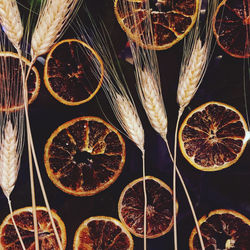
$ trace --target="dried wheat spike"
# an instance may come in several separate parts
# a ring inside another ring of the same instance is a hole
[[[11,193],[14,188],[16,180],[18,175],[19,165],[19,157],[17,151],[17,138],[16,131],[17,130],[13,129],[12,124],[10,120],[9,119],[6,123],[4,131],[4,136],[1,144],[0,153],[0,184],[6,197],[9,197]]]
[[[135,108],[131,102],[126,98],[125,97],[118,94],[117,93],[116,99],[118,112],[119,112],[118,116],[119,118],[118,119],[123,128],[126,132],[130,139],[142,150],[143,150],[144,146],[144,131],[139,117]]]
[[[9,40],[16,49],[20,48],[20,42],[22,38],[23,34],[23,28],[19,11],[16,0],[0,0],[0,22]]]
[[[154,76],[145,70],[140,72],[141,76],[139,90],[140,97],[145,110],[152,127],[164,138],[166,137],[167,131],[167,127],[168,123],[167,116],[165,109],[165,108],[161,94],[159,90],[159,87],[155,81]]]
[[[197,90],[203,71],[206,60],[207,54],[205,48],[207,47],[205,46],[202,47],[201,40],[199,39],[196,44],[192,52],[192,54],[189,61],[187,65],[184,65],[184,72],[180,77],[177,93],[177,101],[182,109],[186,107],[190,102],[192,98]]]
[[[38,20],[34,32],[32,36],[31,47],[31,53],[33,59],[47,52],[59,37],[61,35],[69,21],[69,20],[72,15],[77,4],[78,0],[47,0],[45,4],[40,12]]]

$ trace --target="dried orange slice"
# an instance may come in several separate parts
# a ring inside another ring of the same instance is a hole
[[[169,186],[162,181],[157,178],[150,176],[146,176],[147,205],[147,229],[146,238],[156,238],[161,236],[169,232],[173,225],[173,202],[172,191]],[[144,206],[143,183],[143,178],[139,178],[130,183],[125,187],[120,196],[118,207],[119,217],[121,221],[128,229],[131,233],[138,237],[143,238],[144,234],[143,226],[144,222]],[[176,201],[177,208],[178,210],[178,204]]]
[[[203,216],[199,221],[200,228],[204,243],[206,249],[234,249],[245,250],[250,249],[250,220],[241,214],[237,212],[232,210],[223,209],[219,209],[210,212],[207,216]],[[196,228],[194,228],[190,236],[189,241],[189,246],[191,250],[200,250],[201,248]]]
[[[152,1],[155,3],[150,5],[150,10],[148,11],[146,7],[145,0],[115,0],[114,8],[117,19],[122,28],[132,40],[136,42],[140,45],[149,49],[163,50],[171,47],[183,38],[190,30],[194,24],[197,17],[198,9],[198,0],[188,0],[172,1],[162,0]],[[148,15],[151,16],[153,35],[153,41],[150,43],[145,41],[144,36],[145,38],[145,25]]]
[[[213,20],[213,29],[218,45],[227,53],[232,56],[240,58],[246,58],[250,57],[250,5],[249,0],[223,0],[217,8]]]
[[[44,71],[44,79],[46,87],[55,99],[64,104],[74,106],[87,102],[93,98],[100,88],[103,80],[104,72],[103,63],[96,51],[87,44],[77,39],[67,39],[61,41],[54,45],[48,54],[46,59]],[[97,80],[96,74],[99,74],[99,79]],[[96,68],[100,69],[98,73]]]
[[[0,70],[0,86],[1,94],[0,111],[14,111],[20,109],[24,107],[23,101],[22,88],[23,87],[22,82],[22,73],[18,54],[11,52],[0,52],[0,61],[1,65]],[[33,66],[30,72],[27,83],[28,95],[28,104],[32,103],[36,98],[39,92],[40,88],[40,78],[37,69]],[[23,57],[22,56],[22,61],[27,71],[29,64],[30,66],[30,61]]]
[[[80,225],[75,234],[74,238],[74,242],[73,249],[76,250],[84,249],[89,250],[97,249],[124,250],[132,250],[134,245],[132,236],[126,228],[117,220],[111,217],[101,216],[95,216],[87,219]]]
[[[223,103],[217,102],[209,102],[200,106],[194,110],[186,117],[181,126],[179,132],[179,143],[181,151],[185,158],[196,168],[203,171],[217,171],[228,167],[235,163],[242,154],[245,148],[247,140],[246,132],[248,131],[246,122],[240,112],[233,107]]]
[[[45,149],[44,159],[47,173],[49,177],[55,185],[63,191],[70,194],[78,196],[91,196],[107,188],[117,179],[121,172],[125,161],[125,142],[117,130],[112,126],[98,117],[93,117],[88,116],[74,119],[63,124],[54,131],[48,140]]]
[[[40,249],[46,250],[53,249],[59,249],[59,248],[52,226],[48,213],[45,207],[37,206],[36,210],[38,225],[38,233]],[[33,220],[32,207],[26,207],[14,211],[13,213],[15,222],[16,223],[25,246],[27,250],[35,249],[34,231]],[[0,227],[0,249],[9,249],[22,250],[22,248],[14,227],[12,221],[11,217],[9,214],[3,221]],[[52,210],[52,215],[60,238],[62,243],[63,249],[66,249],[66,229],[64,224],[60,217]]]

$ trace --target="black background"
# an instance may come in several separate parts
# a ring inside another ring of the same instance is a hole
[[[126,142],[126,161],[123,171],[115,183],[107,189],[92,197],[75,197],[67,194],[58,189],[49,179],[46,173],[43,161],[44,146],[51,133],[61,124],[74,118],[87,115],[98,116],[105,120],[109,119],[114,125],[119,127],[102,90],[97,93],[96,97],[87,103],[74,107],[67,106],[60,103],[52,97],[43,84],[43,65],[39,61],[36,65],[39,70],[41,79],[41,88],[37,99],[30,107],[30,118],[34,142],[41,171],[51,208],[55,210],[65,223],[67,231],[67,249],[72,249],[74,233],[83,220],[91,216],[99,215],[110,216],[118,219],[117,205],[120,194],[125,186],[133,180],[142,176],[142,164],[140,150],[130,141],[124,137]],[[233,166],[221,171],[208,173],[197,170],[186,161],[178,150],[178,166],[191,195],[198,218],[214,209],[226,208],[235,210],[250,218],[250,175],[249,164],[250,160],[249,145],[241,157]],[[246,117],[246,104],[244,100],[243,77],[244,60],[231,57],[223,52],[220,48],[216,46],[205,77],[198,91],[183,115],[183,120],[188,113],[196,107],[208,101],[219,101],[232,105]],[[146,165],[146,174],[158,177],[172,187],[172,165],[164,143],[160,136],[151,128],[139,101],[134,87],[135,83],[133,72],[133,66],[122,59],[120,61],[124,73],[139,111],[145,131]],[[181,41],[170,49],[157,52],[161,77],[162,90],[169,121],[169,128],[168,137],[171,148],[173,148],[174,132],[178,108],[176,101],[176,93],[180,66],[182,55],[182,48],[183,42]],[[117,54],[122,55],[127,41],[126,36],[115,19],[112,0],[84,0],[93,18],[100,17],[108,28]],[[181,185],[177,180],[177,198],[179,203],[178,224],[178,241],[180,250],[188,249],[188,240],[194,224],[190,210]],[[31,206],[29,174],[26,147],[25,147],[18,179],[11,197],[14,209]],[[169,233],[159,238],[147,241],[149,250],[173,249],[173,229]],[[0,192],[0,222],[9,213],[6,197]],[[37,178],[35,178],[37,205],[45,206],[43,200]],[[138,250],[143,249],[143,240],[133,236],[135,245],[134,249]],[[75,37],[74,33],[69,29],[64,37]],[[247,83],[246,92],[249,97],[249,83]],[[81,8],[78,16],[84,15]]]

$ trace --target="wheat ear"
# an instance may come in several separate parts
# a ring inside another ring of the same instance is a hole
[[[152,127],[164,138],[166,137],[168,123],[167,116],[164,105],[161,93],[159,91],[157,83],[154,82],[155,80],[151,74],[147,71],[145,70],[140,72],[141,77],[140,78],[140,84],[138,84],[139,93],[142,103],[147,115]]]
[[[10,198],[11,193],[14,189],[18,174],[20,163],[20,157],[18,154],[18,147],[17,134],[15,129],[13,129],[12,124],[10,120],[7,120],[6,125],[5,123],[4,133],[1,145],[0,152],[0,184],[3,191],[8,201],[8,203],[11,215],[12,221],[22,247],[25,250],[25,246],[23,242],[22,238],[15,222],[12,213],[12,208]]]
[[[20,42],[22,38],[23,34],[23,28],[16,0],[0,0],[0,22],[3,27],[6,34],[9,40],[13,45],[16,49],[20,47]]]
[[[36,57],[45,53],[49,50],[54,43],[60,36],[64,30],[70,19],[70,18],[74,12],[75,8],[77,4],[78,0],[47,0],[40,12],[39,16],[34,32],[32,36],[31,45],[31,52],[32,58],[36,58]]]
[[[183,72],[180,76],[177,93],[177,101],[180,107],[180,109],[184,109],[190,102],[198,88],[206,61],[207,59],[206,46],[202,46],[201,40],[199,39],[198,39],[194,48],[191,55],[190,59]]]
[[[129,138],[142,150],[143,150],[144,146],[144,131],[139,117],[135,108],[131,102],[126,98],[125,97],[120,95],[118,93],[116,97],[117,107],[119,111],[119,120],[123,128],[126,132]]]

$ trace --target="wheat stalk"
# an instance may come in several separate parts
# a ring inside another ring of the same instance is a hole
[[[23,34],[23,28],[20,15],[17,4],[18,3],[14,0],[0,0],[0,22],[3,27],[4,31],[6,34],[9,40],[13,45],[16,49],[20,47],[20,42],[22,38]]]
[[[168,123],[167,116],[164,105],[163,101],[162,96],[158,88],[158,86],[153,77],[149,72],[145,70],[143,72],[142,69],[140,73],[141,77],[140,84],[138,84],[140,98],[147,115],[152,127],[164,138],[166,137]]]
[[[6,122],[2,139],[0,151],[0,185],[8,201],[10,211],[12,220],[14,226],[20,242],[23,249],[26,250],[19,231],[12,215],[12,208],[10,198],[10,196],[15,186],[18,174],[20,163],[20,157],[18,153],[18,146],[17,133],[15,128],[14,130],[10,120],[8,119]]]
[[[47,0],[40,12],[39,16],[34,32],[32,36],[31,45],[31,54],[33,59],[47,52],[55,42],[60,36],[64,30],[70,19],[71,18],[77,4],[78,0]]]
[[[181,109],[184,109],[190,102],[197,90],[199,85],[204,68],[205,65],[207,60],[207,56],[206,45],[202,46],[201,40],[199,39],[198,39],[194,48],[191,55],[190,59],[183,72],[180,76],[177,93],[177,101],[180,106]]]

